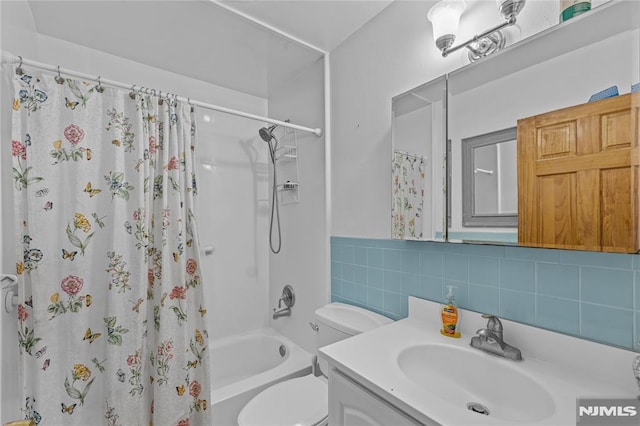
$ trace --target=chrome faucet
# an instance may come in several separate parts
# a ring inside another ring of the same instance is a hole
[[[471,339],[470,346],[500,356],[516,361],[522,360],[522,356],[520,350],[504,342],[503,337],[503,327],[501,322],[497,316],[483,314],[482,317],[488,319],[487,327],[484,329],[479,329]]]

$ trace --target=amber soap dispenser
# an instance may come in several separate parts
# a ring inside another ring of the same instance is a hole
[[[445,303],[441,307],[441,315],[442,323],[441,334],[448,337],[459,338],[461,335],[458,329],[459,319],[459,312],[456,305],[454,291],[455,286],[447,286],[448,290]]]

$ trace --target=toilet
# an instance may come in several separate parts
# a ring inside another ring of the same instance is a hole
[[[278,383],[264,390],[248,402],[240,412],[237,419],[239,426],[323,426],[328,424],[328,385],[327,381],[328,369],[327,363],[319,360],[316,365],[319,369],[318,376],[311,374]],[[316,349],[320,348],[374,328],[393,322],[391,319],[359,307],[340,303],[331,303],[315,311],[315,316],[318,329],[316,336]]]

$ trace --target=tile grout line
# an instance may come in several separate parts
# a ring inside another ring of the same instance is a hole
[[[582,337],[583,335],[583,313],[582,306],[583,308],[582,299],[582,267],[578,266],[578,295],[579,321],[578,328],[579,336]]]
[[[637,271],[634,271],[633,274],[634,275],[633,280],[633,299],[632,332],[633,333],[632,340],[632,344],[634,349],[638,349],[637,338],[637,308],[638,310],[637,301]],[[633,261],[632,266],[633,268]]]
[[[534,324],[539,324],[538,317],[538,262],[534,262]]]

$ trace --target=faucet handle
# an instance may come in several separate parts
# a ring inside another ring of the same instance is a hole
[[[482,318],[488,319],[487,326],[488,329],[495,332],[502,332],[503,328],[502,324],[500,320],[497,316],[490,314],[482,314]]]

